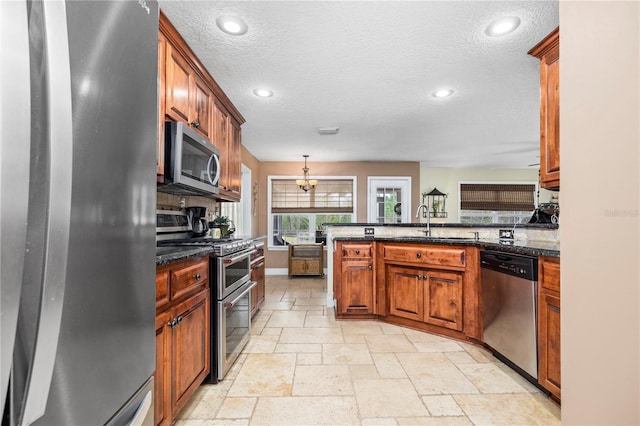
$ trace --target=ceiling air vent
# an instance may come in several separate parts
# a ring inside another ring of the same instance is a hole
[[[320,127],[322,128],[317,128],[318,133],[321,135],[326,135],[337,134],[339,130],[339,128],[337,127]]]

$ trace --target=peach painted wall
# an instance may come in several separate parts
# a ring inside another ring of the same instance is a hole
[[[420,202],[419,194],[420,174],[420,162],[318,162],[308,161],[311,176],[357,176],[357,222],[367,222],[367,176],[410,176],[412,181],[411,197],[413,206],[418,206]],[[259,188],[257,217],[258,221],[258,234],[267,234],[267,194],[268,176],[302,176],[303,161],[295,162],[259,162],[258,182]],[[284,250],[265,250],[267,268],[288,268],[288,253]]]

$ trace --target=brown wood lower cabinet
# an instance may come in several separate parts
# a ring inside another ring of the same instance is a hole
[[[370,318],[447,335],[451,337],[481,341],[481,324],[479,310],[479,252],[477,248],[442,244],[421,244],[397,242],[379,242],[356,240],[337,241],[333,267],[334,296],[336,300],[336,314],[338,318]]]
[[[539,263],[538,321],[538,382],[556,398],[560,401],[561,395],[561,374],[560,351],[560,264],[558,258],[541,257]]]
[[[462,274],[457,272],[428,270],[394,265],[387,266],[388,276],[387,284],[389,289],[389,314],[400,317],[431,324],[459,331],[462,330],[463,303],[462,296]]]
[[[265,300],[265,265],[264,258],[260,261],[259,261],[252,265],[251,270],[251,280],[256,282],[256,286],[252,289],[251,298],[251,316],[255,315],[260,307],[261,307]]]
[[[374,257],[373,242],[344,242],[337,245],[334,261],[334,294],[337,301],[336,313],[339,318],[375,318],[375,301],[376,297],[374,283]]]
[[[423,271],[415,268],[391,265],[387,269],[387,283],[389,299],[388,306],[388,314],[391,315],[422,322],[424,318],[424,306]]]
[[[158,267],[156,278],[157,291],[156,326],[155,414],[155,424],[160,425],[170,425],[175,415],[188,401],[210,370],[210,290],[208,286],[208,257],[200,257]]]

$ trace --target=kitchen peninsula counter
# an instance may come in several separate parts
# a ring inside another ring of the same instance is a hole
[[[514,241],[495,239],[480,239],[453,237],[412,237],[408,236],[392,237],[359,237],[345,236],[343,237],[334,237],[333,241],[365,241],[388,242],[423,244],[432,244],[472,246],[524,255],[537,256],[560,257],[560,243],[555,241],[519,240]]]

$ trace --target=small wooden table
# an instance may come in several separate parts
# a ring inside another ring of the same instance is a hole
[[[287,247],[289,247],[288,276],[318,276],[323,277],[324,252],[322,243],[310,243],[308,244],[292,244]]]

